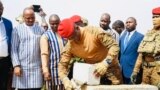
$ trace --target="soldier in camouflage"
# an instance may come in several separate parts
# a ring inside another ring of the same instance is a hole
[[[142,84],[149,84],[157,86],[159,89],[160,90],[160,7],[154,9],[152,10],[153,18],[152,16],[153,22],[153,27],[154,25],[153,29],[147,32],[140,45],[138,50],[139,54],[138,59],[137,57],[137,61],[134,68],[133,72],[131,76],[131,81],[134,83],[136,80],[137,73],[139,72],[141,65],[143,68],[143,73]]]
[[[90,64],[94,64],[95,68],[95,70],[93,74],[97,77],[103,77],[109,82],[105,83],[102,82],[102,84],[109,84],[116,85],[121,84],[122,77],[118,59],[118,55],[119,49],[118,44],[112,37],[112,36],[101,28],[92,26],[82,27],[80,27],[73,23],[74,22],[70,19],[66,19],[62,20],[58,27],[58,32],[61,37],[69,39],[65,47],[63,52],[62,52],[60,61],[58,65],[58,69],[59,77],[62,81],[66,90],[72,90],[76,88],[71,82],[67,76],[70,68],[69,69],[69,64],[72,58],[77,57],[84,59],[84,62]]]

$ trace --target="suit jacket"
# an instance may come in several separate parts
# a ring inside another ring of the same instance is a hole
[[[9,55],[10,55],[11,41],[11,37],[12,29],[13,29],[11,21],[3,17],[2,18],[5,28],[7,37],[7,41],[8,45]]]
[[[120,65],[121,65],[123,74],[126,78],[130,78],[132,72],[136,61],[138,56],[138,54],[137,50],[142,39],[143,39],[143,35],[136,31],[134,32],[129,41],[127,46],[126,47],[125,49],[124,46],[124,42],[127,31],[125,32],[123,32],[125,33],[121,36],[119,44],[120,46],[120,57],[119,55]]]

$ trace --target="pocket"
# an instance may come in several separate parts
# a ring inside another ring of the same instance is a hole
[[[156,36],[156,32],[155,34],[147,34],[144,38],[141,44],[140,45],[141,48],[143,52],[149,53],[153,53],[155,49],[156,44],[155,40]]]
[[[156,61],[156,70],[159,75],[160,73],[160,61]]]
[[[160,35],[158,36],[157,36],[155,40],[156,42],[155,53],[160,53]]]
[[[19,51],[18,55],[19,53],[19,60],[25,60],[27,58],[28,54],[26,51],[25,49],[24,51],[25,47],[23,46],[26,46],[26,43],[21,42],[19,46],[20,47]]]
[[[138,52],[153,53],[154,53],[155,48],[156,46],[156,42],[154,41],[142,41],[138,49]]]
[[[152,34],[146,34],[146,35],[143,40],[144,41],[148,42],[149,40],[149,42],[154,40],[156,36],[156,33]]]

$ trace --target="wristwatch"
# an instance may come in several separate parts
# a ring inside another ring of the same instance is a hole
[[[106,63],[110,65],[112,62],[112,60],[110,59],[106,59]]]

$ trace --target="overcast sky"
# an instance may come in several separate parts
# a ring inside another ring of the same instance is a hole
[[[111,22],[110,27],[115,20],[119,19],[124,21],[125,22],[128,17],[135,17],[137,20],[138,25],[137,26],[137,31],[141,32],[142,33],[146,33],[146,31],[152,28],[152,9],[159,6],[160,8],[160,0],[0,0],[3,2],[4,6],[4,11],[3,16],[8,18],[13,21],[13,24],[14,26],[18,24],[15,20],[15,17],[19,16],[22,12],[24,8],[30,5],[35,4],[40,4],[43,9],[47,14],[47,16],[46,18],[48,22],[48,17],[52,14],[57,14],[59,15],[61,19],[69,17],[75,14],[81,15],[89,20],[89,24],[99,26],[99,21],[101,14],[106,12],[110,14],[111,16]],[[39,18],[37,14],[37,19],[39,19]]]

